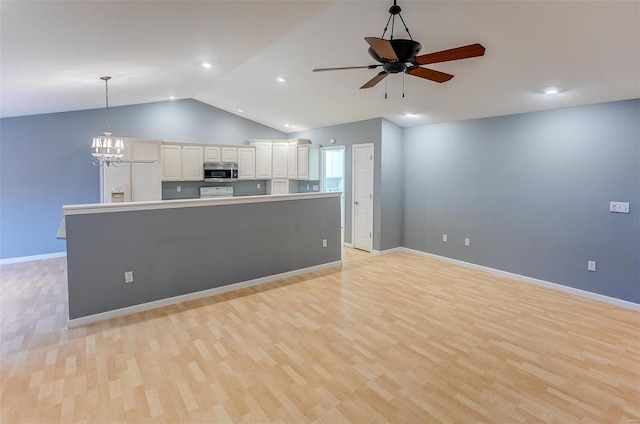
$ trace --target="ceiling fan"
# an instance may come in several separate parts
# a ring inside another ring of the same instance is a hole
[[[422,46],[419,42],[414,41],[400,13],[401,9],[395,2],[389,10],[390,15],[381,38],[373,37],[365,37],[366,42],[371,46],[368,50],[371,57],[379,63],[365,66],[336,67],[332,68],[315,68],[313,72],[355,69],[374,69],[382,66],[382,71],[364,84],[360,89],[371,88],[391,74],[403,72],[407,74],[440,83],[446,82],[453,78],[453,75],[435,70],[422,67],[423,65],[470,58],[484,55],[485,49],[482,45],[477,43],[451,49],[430,53],[418,56]],[[393,39],[393,33],[396,16],[399,16],[410,39]],[[383,39],[390,21],[392,25],[390,39]]]

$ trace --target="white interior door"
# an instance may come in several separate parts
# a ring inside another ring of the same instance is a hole
[[[353,161],[353,244],[355,248],[371,252],[372,248],[373,216],[373,144],[360,144],[353,146],[352,156]]]

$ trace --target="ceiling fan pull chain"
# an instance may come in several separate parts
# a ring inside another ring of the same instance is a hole
[[[404,99],[405,95],[405,73],[403,73],[402,76],[403,89],[402,96]]]
[[[387,81],[385,78],[385,99],[387,99]]]

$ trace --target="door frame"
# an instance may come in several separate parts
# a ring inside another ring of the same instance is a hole
[[[359,147],[370,147],[371,149],[372,162],[371,177],[371,183],[372,191],[371,195],[372,207],[372,212],[370,227],[369,229],[371,234],[371,250],[368,251],[373,252],[373,211],[373,203],[375,175],[375,150],[374,143],[361,143],[359,144],[353,144],[351,148],[351,190],[351,247],[355,247],[355,231],[356,227],[355,222],[355,206],[354,208],[356,185],[356,175],[355,168],[356,160],[355,149]]]

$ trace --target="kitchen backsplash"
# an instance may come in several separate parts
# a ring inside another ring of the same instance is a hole
[[[200,198],[200,187],[209,186],[232,186],[234,190],[234,196],[266,195],[266,181],[254,180],[249,181],[240,181],[212,183],[197,181],[162,182],[162,200],[191,199]],[[180,191],[177,190],[180,186]],[[257,187],[259,183],[260,188]]]

